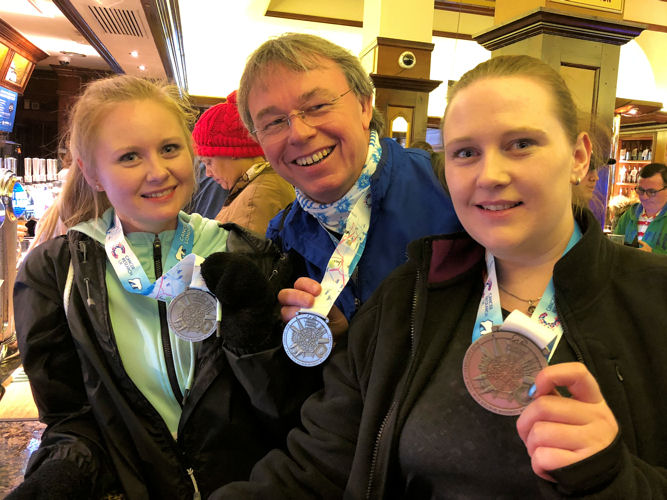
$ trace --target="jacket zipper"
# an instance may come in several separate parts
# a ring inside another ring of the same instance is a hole
[[[366,499],[369,500],[372,494],[380,445],[383,436],[384,430],[392,414],[399,404],[399,400],[395,399],[392,403],[384,418],[376,436],[375,442],[372,455],[366,494]],[[410,326],[410,363],[408,366],[408,370],[414,360],[415,328],[418,290],[421,282],[421,273],[418,267],[415,282],[415,290],[413,295],[411,311]]]
[[[194,489],[193,500],[201,500],[201,494],[198,488],[198,485],[195,478],[193,469],[191,468],[187,468],[187,472],[192,482]]]
[[[579,363],[585,364],[583,356],[579,347],[572,338],[571,339],[568,333],[568,330],[564,321],[561,321],[561,325],[563,332],[562,336],[570,346],[574,352],[576,358]],[[559,307],[557,297],[555,303],[556,307],[556,311],[559,318],[562,318],[561,310]]]
[[[167,320],[166,304],[162,301],[158,301],[158,307],[160,323],[162,344],[166,368],[172,391],[177,401],[182,409],[184,398],[179,385],[174,364],[174,361]],[[162,276],[161,247],[161,243],[156,233],[153,245],[153,252],[154,266],[156,279]]]
[[[176,441],[174,441],[175,456],[183,456],[178,461],[185,469],[193,485],[194,491],[193,500],[201,500],[201,495],[194,474],[194,469],[185,467],[187,461],[187,457],[184,451],[180,450]],[[162,275],[161,254],[161,245],[157,235],[154,241],[154,264],[156,271],[156,276]],[[175,382],[180,394],[180,387],[177,382],[173,360],[171,356],[171,342],[167,334],[167,343],[162,345],[168,345],[169,357],[165,355],[167,362],[168,372],[170,367],[174,374]],[[87,263],[87,247],[85,241],[78,241],[78,249],[83,255],[83,259],[81,263]],[[95,301],[90,297],[89,278],[85,277],[86,290],[88,297],[87,301],[89,305],[95,305]],[[148,402],[141,392],[137,390],[138,395],[155,414],[159,415],[152,405]],[[171,436],[170,432],[162,419],[158,418],[157,419],[166,435]],[[110,336],[113,329],[111,323],[110,317],[107,313],[106,318],[107,322],[106,329]],[[116,360],[120,362],[119,353],[117,347],[110,353]],[[158,301],[159,305],[165,306],[164,302]],[[166,314],[161,314],[161,319],[166,318]],[[171,366],[168,360],[172,361]],[[133,380],[129,379],[132,384]]]

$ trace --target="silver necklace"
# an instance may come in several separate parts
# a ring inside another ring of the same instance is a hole
[[[541,296],[535,299],[524,299],[512,293],[506,289],[498,283],[499,288],[506,293],[512,297],[518,300],[523,302],[528,303],[528,313],[532,315],[535,310],[537,305],[541,299]]]

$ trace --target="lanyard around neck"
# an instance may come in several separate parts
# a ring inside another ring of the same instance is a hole
[[[486,255],[487,278],[484,284],[483,293],[478,310],[472,337],[473,343],[483,335],[492,331],[493,325],[501,325],[509,329],[510,325],[533,332],[528,335],[539,347],[547,352],[547,359],[550,360],[563,334],[563,329],[557,314],[555,299],[555,289],[552,277],[535,310],[530,318],[517,311],[512,312],[504,323],[502,314],[494,256],[487,250]],[[582,237],[581,230],[575,221],[573,233],[563,254],[564,256]],[[522,319],[516,319],[522,316],[529,322],[527,323]]]
[[[198,288],[204,285],[200,274],[196,255],[191,253],[194,245],[194,227],[178,218],[178,225],[166,260],[165,268],[170,270],[158,278],[155,282],[151,282],[136,255],[128,243],[123,233],[121,222],[114,210],[112,222],[106,232],[105,243],[105,252],[122,285],[128,292],[148,296],[157,300],[167,301],[182,292],[189,286]]]
[[[326,318],[329,311],[349,280],[364,251],[370,222],[371,206],[371,194],[369,189],[365,195],[359,198],[348,216],[344,232],[327,264],[326,270],[321,283],[322,291],[315,299],[313,307],[306,309],[302,309],[298,312],[311,312]]]

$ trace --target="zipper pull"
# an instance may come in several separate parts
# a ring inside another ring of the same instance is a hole
[[[220,338],[221,336],[221,325],[222,311],[222,307],[220,301],[216,299],[216,338]]]
[[[83,254],[83,258],[82,263],[86,263],[87,261],[87,248],[85,242],[81,241],[79,241],[78,244],[80,252]]]
[[[197,483],[194,476],[194,472],[192,468],[188,468],[187,471],[193,484],[194,490],[193,500],[201,500],[201,494],[199,491]]]
[[[84,280],[86,286],[87,300],[87,304],[88,306],[92,306],[96,305],[96,303],[92,297],[90,296],[89,283],[90,279],[86,277]]]

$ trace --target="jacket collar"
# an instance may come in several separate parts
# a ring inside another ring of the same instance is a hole
[[[590,297],[589,290],[602,286],[608,279],[608,268],[615,262],[620,246],[604,237],[598,221],[588,209],[575,216],[575,220],[579,223],[582,232],[582,239],[565,255],[556,264],[554,270],[554,285],[569,297]],[[484,259],[484,249],[465,232],[446,235],[430,236],[411,243],[408,247],[408,255],[410,259],[422,263],[428,274],[428,280],[430,284],[449,280],[467,271]]]
[[[292,242],[292,246],[286,250],[293,248],[308,261],[321,268],[325,268],[330,256],[321,250],[329,247],[333,253],[334,246],[329,236],[319,225],[316,219],[302,209],[298,202],[294,201],[282,225],[284,236],[282,240]],[[371,220],[371,230],[378,215],[376,207],[380,205],[386,194],[391,182],[391,175],[393,164],[392,160],[397,148],[403,148],[391,139],[381,139],[382,153],[375,172],[371,177],[371,195],[372,199]]]
[[[467,271],[484,259],[485,249],[464,232],[445,235],[431,236],[412,242],[408,246],[408,255],[409,259],[424,263],[427,276],[427,283],[432,284],[449,280]]]
[[[627,209],[631,211],[632,218],[635,223],[639,218],[645,209],[641,203],[638,203]],[[654,220],[660,219],[661,218],[667,216],[667,204],[665,204],[655,217]]]
[[[611,269],[619,259],[621,251],[636,251],[613,242],[604,236],[599,222],[588,209],[575,217],[582,231],[582,238],[574,247],[557,262],[554,268],[554,285],[560,297],[571,305],[574,310],[588,307],[588,303],[597,295],[590,290],[600,290],[608,283]]]

